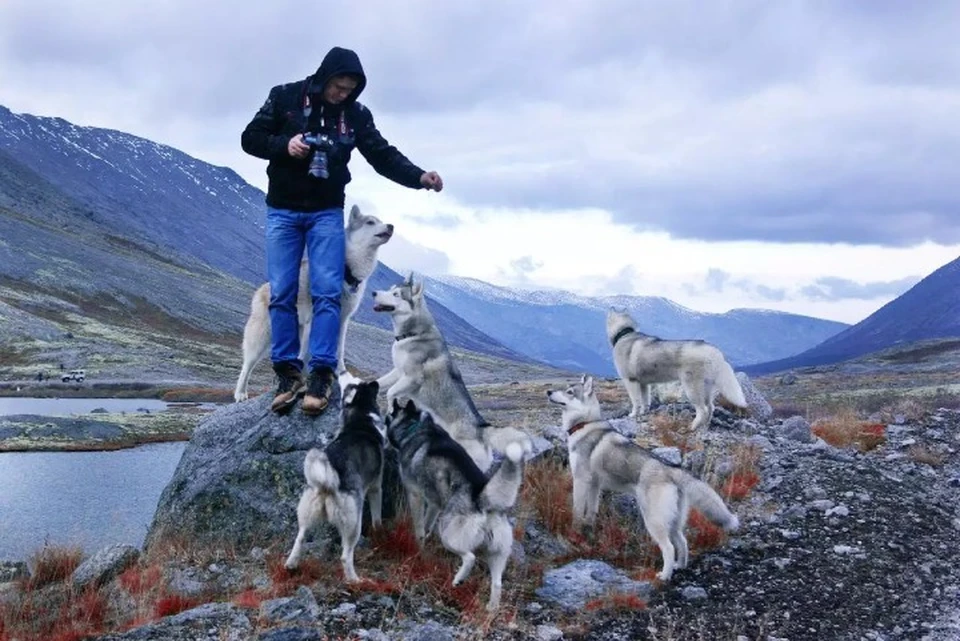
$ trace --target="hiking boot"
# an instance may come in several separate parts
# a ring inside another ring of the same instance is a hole
[[[320,414],[327,408],[332,392],[335,376],[333,371],[330,367],[321,366],[311,371],[307,382],[306,393],[302,403],[302,410],[305,414],[313,416]]]
[[[271,411],[280,414],[285,414],[295,405],[298,395],[302,393],[305,387],[303,378],[299,370],[295,366],[285,363],[273,367],[278,377],[278,386],[271,407]]]

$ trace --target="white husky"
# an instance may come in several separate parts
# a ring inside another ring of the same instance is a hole
[[[347,327],[363,296],[368,279],[378,264],[377,254],[380,247],[391,239],[394,225],[384,223],[375,216],[363,214],[355,204],[350,211],[345,231],[346,257],[344,281],[341,293],[341,313],[338,344],[338,373],[345,371],[344,354]],[[257,363],[269,354],[271,333],[269,313],[270,288],[269,283],[264,283],[254,293],[251,304],[251,312],[245,326],[243,342],[243,363],[234,394],[235,401],[239,402],[248,399],[247,387],[250,375]],[[307,362],[308,339],[312,322],[312,305],[309,289],[307,260],[302,260],[300,269],[297,305],[301,351],[299,357],[302,362]]]
[[[732,368],[718,348],[701,340],[664,340],[638,332],[633,318],[626,312],[609,310],[606,319],[606,331],[612,347],[614,364],[632,402],[630,417],[637,417],[648,410],[652,384],[680,381],[681,387],[697,412],[690,427],[695,430],[709,426],[714,408],[714,395],[718,391],[730,402],[740,407],[747,406],[742,390]]]
[[[675,568],[685,568],[689,560],[689,553],[684,531],[690,506],[695,507],[709,519],[731,532],[739,527],[739,521],[710,486],[681,469],[664,464],[602,420],[599,402],[594,392],[592,378],[582,377],[581,382],[561,391],[547,391],[548,401],[562,406],[562,426],[567,432],[570,467],[573,478],[573,516],[575,525],[593,524],[597,515],[601,493],[605,490],[628,493],[635,496],[647,531],[660,548],[664,565],[657,577],[668,582]]]

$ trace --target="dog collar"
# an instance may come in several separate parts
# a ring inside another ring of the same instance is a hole
[[[581,422],[572,426],[568,431],[568,435],[572,435],[578,431],[586,426],[589,422]]]
[[[395,341],[399,341],[404,339],[411,338],[416,336],[416,334],[410,333],[406,334],[402,334],[398,336],[395,336]]]
[[[356,292],[358,288],[361,283],[361,280],[357,279],[350,269],[349,265],[345,265],[344,275],[343,277],[344,281],[348,286],[352,292]]]
[[[635,329],[631,327],[625,327],[616,333],[612,339],[612,346],[615,346],[618,342],[620,340],[627,335],[635,332]]]

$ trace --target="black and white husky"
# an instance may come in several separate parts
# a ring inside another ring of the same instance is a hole
[[[377,528],[381,523],[382,483],[384,464],[385,428],[377,403],[379,387],[376,381],[363,382],[346,372],[340,375],[342,394],[342,427],[335,439],[323,450],[313,448],[307,452],[304,463],[304,474],[308,486],[301,495],[297,511],[299,529],[292,549],[284,565],[289,569],[295,569],[300,563],[304,536],[325,517],[339,530],[343,548],[341,558],[345,579],[349,582],[360,581],[354,567],[354,551],[360,536],[364,499],[369,501],[372,525]]]

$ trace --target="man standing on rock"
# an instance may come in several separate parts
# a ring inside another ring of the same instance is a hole
[[[366,84],[366,77],[356,52],[335,46],[326,55],[316,73],[306,79],[273,87],[266,101],[242,133],[241,144],[245,152],[269,161],[266,230],[267,277],[270,285],[271,363],[279,380],[271,410],[283,413],[291,408],[304,388],[303,412],[316,415],[327,408],[335,376],[340,312],[340,294],[344,276],[345,246],[343,213],[346,185],[352,179],[347,166],[355,146],[378,173],[403,186],[441,191],[443,184],[437,172],[422,170],[386,141],[375,126],[371,112],[357,101]],[[304,384],[298,329],[297,302],[299,269],[305,247],[307,252],[313,316],[309,340],[309,378]]]

